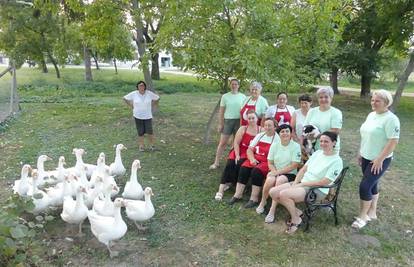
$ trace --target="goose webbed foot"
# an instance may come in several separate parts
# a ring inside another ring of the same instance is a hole
[[[137,227],[138,231],[145,231],[149,228],[142,225],[143,224],[138,224],[138,223],[134,221],[135,226]]]

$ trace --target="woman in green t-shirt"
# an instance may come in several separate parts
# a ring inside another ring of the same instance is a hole
[[[246,97],[244,94],[239,92],[239,81],[236,79],[231,79],[230,83],[231,91],[225,94],[221,97],[220,104],[218,120],[218,131],[220,134],[220,139],[219,143],[217,147],[215,159],[213,164],[208,168],[213,169],[217,169],[219,166],[220,160],[229,140],[231,136],[235,136],[240,126],[240,110],[244,101]]]
[[[265,181],[262,192],[262,199],[255,211],[259,214],[263,213],[269,194],[270,189],[281,184],[294,181],[296,176],[298,166],[301,161],[301,149],[300,145],[291,139],[292,135],[292,126],[285,124],[280,125],[276,130],[280,138],[280,142],[273,143],[270,148],[268,156],[268,160],[269,172]],[[272,206],[271,210],[266,218],[265,222],[269,223],[274,221],[274,213],[275,207]]]
[[[302,222],[302,211],[296,208],[295,203],[299,203],[304,201],[306,194],[309,190],[309,187],[322,186],[328,185],[334,182],[341,171],[343,167],[342,159],[339,156],[334,150],[337,140],[337,133],[326,131],[320,135],[320,145],[321,149],[315,152],[297,174],[294,182],[290,183],[286,183],[271,189],[269,193],[275,205],[282,204],[288,211],[291,217],[286,232],[290,234],[294,233]],[[323,199],[328,193],[328,189],[318,188],[316,192],[318,198]]]
[[[338,140],[335,149],[336,152],[339,153],[340,145],[340,140],[339,136],[343,121],[342,120],[342,112],[336,108],[331,105],[333,99],[334,93],[331,87],[325,87],[318,89],[317,94],[319,106],[310,109],[307,114],[303,125],[312,125],[318,128],[319,132],[323,132],[327,131],[334,132],[338,135]],[[316,143],[315,150],[320,149],[319,140],[320,135],[314,137],[318,139]],[[301,141],[302,144],[302,138]]]
[[[360,198],[360,211],[358,217],[355,217],[352,227],[359,229],[364,227],[369,221],[377,219],[377,204],[379,196],[378,189],[379,180],[390,165],[395,147],[398,143],[400,131],[400,123],[398,117],[387,109],[392,103],[392,94],[385,90],[373,91],[371,102],[372,111],[367,117],[366,121],[360,127],[361,139],[360,153],[358,157],[358,162],[362,169],[363,177],[361,181],[359,190]]]

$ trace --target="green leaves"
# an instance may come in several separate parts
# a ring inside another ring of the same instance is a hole
[[[11,236],[15,239],[19,239],[27,236],[28,228],[28,227],[24,225],[19,224],[13,228],[11,228],[10,232]]]

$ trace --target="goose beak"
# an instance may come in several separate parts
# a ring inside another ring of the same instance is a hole
[[[53,160],[51,157],[47,156],[46,159],[47,160]]]
[[[123,146],[122,148],[123,150],[127,150],[127,147]]]

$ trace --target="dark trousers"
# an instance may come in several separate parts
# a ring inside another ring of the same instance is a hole
[[[361,181],[359,190],[360,198],[361,200],[368,201],[372,200],[372,196],[378,194],[378,185],[380,177],[383,175],[388,168],[391,162],[392,158],[393,157],[388,157],[390,158],[386,158],[383,162],[382,170],[379,174],[375,174],[371,171],[372,165],[371,160],[368,160],[364,158],[362,158],[362,162],[361,166],[363,175],[363,179]]]
[[[240,168],[242,164],[246,159],[240,159],[237,163],[236,165],[235,160],[229,159],[228,159],[221,178],[221,184],[230,183],[236,183]]]

